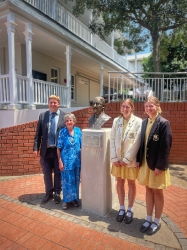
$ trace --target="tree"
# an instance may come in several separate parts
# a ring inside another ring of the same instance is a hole
[[[164,32],[174,29],[181,26],[185,23],[187,23],[187,18],[186,14],[187,6],[187,0],[74,0],[75,4],[73,12],[76,16],[83,14],[86,9],[93,11],[93,21],[89,25],[91,32],[98,34],[102,38],[104,38],[112,32],[112,30],[119,30],[125,33],[128,31],[129,36],[128,39],[134,36],[133,40],[125,40],[124,45],[128,46],[131,45],[135,49],[140,46],[140,42],[138,42],[138,38],[143,40],[148,34],[152,41],[153,53],[153,58],[154,72],[160,72],[160,35]],[[72,0],[65,0],[70,1]]]
[[[187,39],[186,28],[187,30],[187,26],[186,24],[181,27],[172,31],[173,32],[167,33],[163,33],[160,38],[161,43],[160,48],[160,52],[161,56],[160,57],[161,71],[163,72],[186,72],[187,70],[187,45],[186,43]],[[183,79],[179,80],[179,74],[169,74],[169,73],[164,75],[164,78],[168,78],[170,79],[165,79],[163,88],[167,89],[172,90],[175,88],[182,90],[183,87],[185,82],[186,74],[187,73],[181,74],[183,73],[180,74],[180,78],[183,77]],[[142,65],[144,72],[153,72],[153,54],[151,54],[148,58],[144,58],[142,61]],[[148,77],[149,78],[153,77],[152,73],[147,73],[142,76],[146,78]],[[159,89],[155,89],[156,95],[161,96],[158,90]],[[182,91],[178,92],[178,99],[180,99],[180,96],[181,92]]]
[[[167,34],[166,32],[161,35],[160,39],[161,43],[160,48],[160,52],[161,56],[160,57],[161,71],[164,72],[183,72],[187,70],[187,43],[186,45],[187,38],[187,34],[186,32],[187,26],[186,24],[181,27],[177,29],[175,29],[171,32]],[[142,59],[142,64],[144,72],[153,72],[153,56],[152,54],[147,58]]]

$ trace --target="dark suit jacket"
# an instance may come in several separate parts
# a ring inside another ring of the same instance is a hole
[[[48,111],[41,113],[39,116],[36,132],[34,140],[34,144],[33,151],[37,151],[40,150],[40,156],[43,157],[45,156],[47,149],[48,136],[49,120],[50,111]],[[65,126],[64,119],[65,114],[64,112],[60,110],[59,119],[57,126],[56,138],[56,142],[57,142],[60,129]]]
[[[154,171],[155,169],[156,168],[163,171],[167,169],[168,167],[168,158],[172,142],[172,135],[170,126],[169,121],[158,115],[156,118],[149,135],[147,143],[146,154],[147,163],[150,169]],[[141,167],[144,155],[145,145],[145,137],[146,127],[148,122],[148,118],[143,121],[142,125],[141,134],[141,141],[139,150],[137,156],[137,162],[139,162],[140,166]]]

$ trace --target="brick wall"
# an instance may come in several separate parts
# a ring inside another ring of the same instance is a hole
[[[0,176],[19,175],[41,173],[41,168],[39,162],[39,157],[35,157],[33,154],[33,140],[35,133],[37,121],[3,129],[0,130]],[[170,121],[173,135],[173,142],[169,160],[171,164],[187,164],[187,103],[161,103],[161,107],[163,111],[162,116]],[[88,128],[88,119],[92,114],[92,107],[76,111],[74,113],[77,118],[77,124],[81,129]],[[104,127],[111,127],[113,119],[119,115],[120,103],[108,103],[105,109],[105,113],[112,117],[104,125]],[[145,118],[144,109],[143,103],[135,103],[135,113],[138,117]]]

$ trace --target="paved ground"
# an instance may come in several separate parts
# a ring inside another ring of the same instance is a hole
[[[143,221],[145,216],[145,202],[144,204],[145,191],[144,187],[137,185],[138,189],[134,211],[134,221],[129,225],[122,223],[117,223],[115,220],[118,208],[117,201],[116,205],[109,214],[105,217],[98,216],[82,210],[81,207],[77,208],[72,207],[65,211],[61,210],[61,204],[55,204],[52,200],[44,205],[40,204],[41,200],[44,195],[43,175],[22,176],[12,177],[0,177],[0,250],[9,249],[13,250],[22,249],[58,249],[84,249],[88,250],[97,249],[115,250],[126,249],[142,250],[151,249],[159,249],[163,250],[180,249],[187,249],[187,166],[171,165],[171,173],[172,185],[165,192],[165,204],[161,230],[152,236],[148,236],[139,232],[139,228]]]

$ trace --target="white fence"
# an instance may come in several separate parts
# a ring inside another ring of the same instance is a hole
[[[9,79],[9,75],[2,75],[4,76],[0,76],[0,104],[5,104],[10,103],[10,90]]]
[[[113,101],[118,101],[122,100],[126,98],[131,98],[135,101],[143,101],[149,96],[153,95],[158,97],[160,101],[165,102],[176,102],[181,101],[179,102],[187,101],[187,72],[169,73],[154,73],[155,77],[145,77],[142,75],[147,73],[138,73],[116,72],[109,72],[109,76],[108,91],[105,95],[105,99],[110,102]],[[138,74],[143,76],[137,77]],[[170,76],[168,79],[168,74]],[[147,74],[153,73],[152,72]]]
[[[34,89],[34,104],[44,104],[44,105],[48,104],[48,97],[53,94],[59,96],[61,100],[61,105],[65,107],[67,107],[67,97],[68,89],[66,86],[62,86],[62,85],[49,82],[41,81],[42,80],[33,79]]]
[[[48,103],[48,97],[53,94],[57,95],[60,97],[61,101],[61,106],[67,107],[68,97],[68,88],[65,86],[59,84],[33,79],[33,87],[34,91],[33,96],[35,106],[36,105],[47,105]],[[17,75],[16,78],[17,87],[16,92],[16,99],[18,104],[30,104],[29,101],[30,100],[29,95],[31,95],[31,93],[29,93],[29,87],[28,78],[26,77]],[[9,83],[9,75],[4,75],[0,76],[0,104],[4,105],[6,104],[10,104],[10,91],[11,91]]]
[[[17,75],[17,102],[20,104],[28,104],[29,102],[29,95],[28,86],[28,82],[27,78],[23,76]]]

